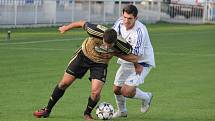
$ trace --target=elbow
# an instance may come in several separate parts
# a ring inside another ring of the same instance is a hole
[[[85,26],[83,25],[87,22],[83,20],[78,21],[80,22],[80,26],[83,27]]]

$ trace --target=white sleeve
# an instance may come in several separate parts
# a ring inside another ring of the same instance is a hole
[[[120,30],[121,32],[120,28],[121,30],[122,17],[121,17],[117,20],[116,21],[113,26],[112,28],[116,31],[118,35],[122,35],[121,34]]]

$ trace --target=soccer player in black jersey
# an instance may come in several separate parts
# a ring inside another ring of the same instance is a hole
[[[78,49],[69,63],[67,68],[62,78],[53,91],[53,92],[46,107],[34,112],[34,116],[39,117],[37,118],[44,117],[44,118],[48,117],[52,109],[59,99],[63,96],[66,89],[78,78],[82,78],[89,69],[90,71],[90,76],[89,78],[92,84],[91,90],[91,94],[88,99],[88,103],[84,112],[84,120],[93,120],[91,113],[93,109],[97,104],[100,98],[100,94],[104,84],[106,80],[107,68],[109,60],[111,59],[113,55],[118,56],[116,55],[124,54],[128,55],[131,54],[132,47],[120,37],[119,37],[114,29],[109,29],[101,25],[94,24],[84,21],[79,21],[77,22],[73,22],[65,26],[59,27],[59,32],[63,33],[73,28],[78,28],[82,27],[89,35],[84,41],[79,49]],[[131,61],[133,60],[128,60]]]

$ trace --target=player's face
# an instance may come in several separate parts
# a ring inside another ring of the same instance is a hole
[[[103,40],[103,45],[102,46],[107,50],[113,47],[114,45],[114,43],[110,44],[106,42]]]
[[[137,18],[138,17],[134,17],[133,14],[129,14],[125,12],[123,14],[123,22],[126,28],[126,30],[128,30],[132,28],[133,28],[134,25]]]

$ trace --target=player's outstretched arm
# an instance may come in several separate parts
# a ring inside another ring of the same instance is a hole
[[[76,22],[71,22],[70,24],[66,25],[64,25],[60,27],[59,27],[58,31],[59,29],[60,33],[63,33],[73,28],[78,28],[83,27],[86,21],[81,20]]]
[[[117,57],[130,62],[137,63],[139,59],[139,57],[133,54],[123,54],[117,53],[113,53],[113,55]]]

